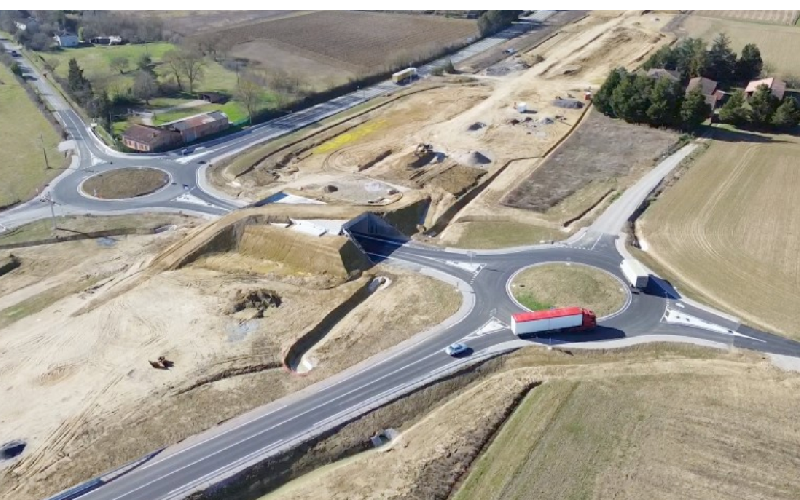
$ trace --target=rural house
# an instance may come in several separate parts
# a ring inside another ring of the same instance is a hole
[[[70,33],[62,33],[56,35],[53,37],[59,46],[59,47],[66,48],[77,47],[79,43],[77,35]]]
[[[199,114],[164,124],[163,128],[174,131],[179,133],[184,143],[189,143],[203,137],[217,133],[228,128],[230,124],[227,115],[220,111],[214,111]]]
[[[779,100],[783,99],[786,88],[785,82],[776,78],[771,77],[758,80],[750,81],[745,90],[745,96],[749,99],[758,88],[760,85],[766,85],[774,96]]]
[[[29,27],[32,28],[38,27],[38,22],[34,17],[30,17],[22,21],[15,21],[14,23],[19,31],[26,31]]]
[[[677,71],[660,68],[654,68],[647,71],[646,76],[653,79],[657,80],[661,78],[667,78],[675,82],[680,81],[680,75]]]
[[[706,103],[710,106],[712,110],[716,108],[718,102],[722,95],[717,89],[718,82],[704,77],[695,77],[690,80],[686,88],[686,94],[687,94],[698,88],[705,98]]]
[[[133,124],[126,129],[122,136],[123,142],[125,146],[133,150],[143,152],[154,152],[167,149],[171,146],[177,146],[181,141],[181,135],[175,131],[141,125],[137,124]]]

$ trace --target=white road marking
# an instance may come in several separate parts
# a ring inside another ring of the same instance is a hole
[[[210,203],[200,199],[191,194],[187,193],[183,193],[174,199],[177,201],[193,204],[206,206],[220,208]]]
[[[506,324],[502,322],[495,318],[493,318],[482,326],[482,327],[475,331],[462,338],[463,341],[466,341],[477,338],[509,328]]]
[[[726,327],[709,322],[691,315],[686,314],[681,311],[676,311],[668,309],[663,319],[665,322],[673,324],[681,324],[699,328],[727,335],[742,337],[757,341],[764,342],[764,340],[758,339],[732,330]]]
[[[685,308],[685,305],[679,302],[676,302],[675,304],[676,306],[681,308]]]

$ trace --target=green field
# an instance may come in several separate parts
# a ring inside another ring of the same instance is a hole
[[[0,206],[28,199],[35,194],[36,189],[59,173],[58,168],[63,166],[63,156],[57,149],[59,138],[55,130],[27,95],[25,90],[7,68],[0,64],[0,150],[3,154],[0,160]],[[42,146],[43,141],[50,165],[55,168],[48,171],[45,167]]]
[[[178,109],[164,113],[156,114],[153,119],[153,125],[159,125],[190,116],[201,113],[215,111],[221,111],[226,113],[231,123],[243,121],[247,119],[247,112],[239,102],[231,101],[224,104],[210,104],[192,108]]]
[[[165,53],[178,47],[165,41],[138,45],[100,46],[66,49],[53,52],[42,52],[36,53],[48,62],[58,61],[55,73],[62,78],[67,78],[69,59],[75,58],[87,78],[95,84],[104,83],[112,94],[126,93],[132,85],[137,62],[142,55],[149,55],[154,63],[156,72],[160,78],[168,77],[168,70],[160,64]],[[236,74],[224,68],[218,63],[208,60],[202,80],[196,85],[196,91],[218,91],[231,93],[236,85]],[[124,74],[112,70],[110,66],[111,60],[117,57],[128,57],[129,67]],[[173,106],[189,99],[173,99],[167,106]]]

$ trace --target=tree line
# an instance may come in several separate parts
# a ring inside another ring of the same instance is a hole
[[[658,127],[668,127],[692,130],[701,124],[711,112],[711,108],[698,88],[686,94],[682,83],[665,77],[655,79],[643,74],[630,73],[623,68],[617,68],[611,72],[593,98],[594,105],[599,111],[608,116],[622,119],[629,123],[646,124]]]
[[[479,18],[477,22],[479,31],[482,36],[488,36],[498,32],[508,26],[522,14],[522,10],[492,10],[484,12]]]
[[[724,85],[745,82],[759,77],[764,67],[759,48],[753,43],[744,46],[739,57],[731,48],[730,40],[725,33],[721,33],[713,41],[711,47],[707,49],[706,42],[698,38],[687,38],[680,41],[673,46],[665,46],[656,51],[641,67],[646,70],[660,68],[677,71],[682,81],[687,83],[690,78],[699,77],[705,77]]]
[[[742,90],[737,90],[719,110],[719,117],[720,121],[740,127],[753,127],[759,129],[787,130],[796,127],[800,122],[800,110],[796,101],[793,97],[785,97],[781,100],[775,97],[767,85],[760,85],[748,101]]]

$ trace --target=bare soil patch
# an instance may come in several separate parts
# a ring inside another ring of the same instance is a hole
[[[623,283],[604,271],[587,266],[560,263],[539,265],[526,269],[517,275],[511,285],[511,290],[515,299],[531,310],[541,310],[556,307],[566,307],[579,306],[593,311],[600,317],[614,313],[624,305],[628,293]]]
[[[558,230],[506,220],[470,220],[463,222],[457,222],[449,228],[451,238],[455,238],[453,246],[464,248],[486,249],[505,248],[518,246],[539,244],[562,239],[565,234]]]
[[[602,183],[621,192],[649,167],[676,142],[678,135],[674,132],[630,124],[607,117],[596,111],[592,112],[571,136],[531,175],[503,199],[503,205],[545,213],[575,193],[593,183]]]
[[[83,193],[103,199],[127,199],[142,196],[153,193],[169,183],[169,175],[163,170],[151,168],[121,168],[95,175],[87,179],[82,185]]]

